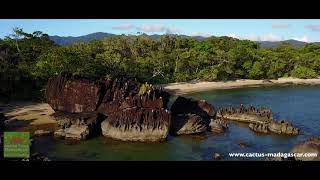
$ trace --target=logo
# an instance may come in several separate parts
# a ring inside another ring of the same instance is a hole
[[[4,158],[29,158],[30,154],[30,133],[28,132],[4,132]]]

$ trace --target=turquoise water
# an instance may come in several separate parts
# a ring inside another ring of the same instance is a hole
[[[152,160],[212,160],[212,155],[216,152],[222,155],[224,160],[265,160],[263,159],[237,159],[228,157],[228,153],[233,152],[288,152],[297,143],[308,138],[313,135],[320,136],[320,86],[285,86],[281,87],[266,87],[220,90],[190,94],[184,96],[200,99],[204,99],[211,103],[216,107],[244,104],[245,105],[264,106],[272,109],[275,119],[281,118],[289,120],[296,126],[301,129],[302,134],[294,137],[287,136],[267,135],[261,135],[253,132],[248,128],[246,124],[236,123],[230,123],[228,132],[218,135],[208,132],[203,135],[189,136],[169,137],[167,142],[153,144],[133,143],[115,141],[101,137],[95,138],[75,144],[69,145],[60,140],[55,140],[49,137],[38,140],[35,147],[39,151],[46,154],[53,160]],[[237,143],[240,142],[246,143],[249,147],[241,148]]]

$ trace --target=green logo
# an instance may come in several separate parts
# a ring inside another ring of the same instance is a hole
[[[30,133],[28,132],[4,132],[4,158],[29,158],[30,154]]]

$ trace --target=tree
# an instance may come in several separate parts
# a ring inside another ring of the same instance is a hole
[[[262,62],[257,61],[255,62],[254,63],[252,67],[249,71],[249,78],[257,79],[261,79],[262,78],[264,73],[263,71],[263,67],[261,63]]]
[[[316,72],[312,69],[310,68],[297,65],[297,67],[296,65],[292,71],[291,70],[291,74],[294,78],[295,77],[303,79],[312,78],[317,78],[318,76]]]

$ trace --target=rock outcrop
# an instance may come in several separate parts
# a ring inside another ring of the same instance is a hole
[[[242,122],[251,123],[266,123],[271,121],[273,117],[272,115],[272,111],[269,109],[265,108],[261,108],[259,109],[252,106],[248,107],[248,108],[242,105],[239,106],[241,107],[232,107],[220,108],[217,113],[217,117],[222,117],[226,119],[231,120]]]
[[[289,122],[284,120],[281,120],[277,121],[273,120],[267,123],[251,123],[249,124],[249,128],[254,131],[260,133],[271,133],[280,134],[291,135],[295,135],[299,134],[299,129],[295,127]]]
[[[269,126],[268,128],[269,124],[267,123],[250,123],[249,126],[249,128],[253,131],[260,133],[264,133],[266,134],[270,132],[269,130]]]
[[[215,117],[216,113],[215,108],[210,104],[204,100],[194,100],[190,98],[187,98],[179,96],[172,105],[171,108],[171,113],[174,114],[186,114],[190,113],[192,114],[196,114],[204,118],[206,118]]]
[[[308,161],[319,161],[320,159],[320,138],[318,137],[313,137],[309,139],[296,145],[291,151],[293,153],[308,153],[309,155],[306,154],[302,155],[299,158],[298,156],[294,157],[295,160]],[[310,154],[309,153],[317,154],[317,156],[313,156]],[[310,157],[307,157],[308,156]]]
[[[196,134],[201,133],[206,131],[207,127],[205,121],[199,115],[193,114],[180,114],[172,116],[172,121],[170,129],[170,134],[174,135],[191,134]]]
[[[99,100],[100,96],[104,93],[104,88],[103,83],[88,80],[86,79],[78,78],[65,74],[67,75],[60,75],[56,77],[53,77],[49,79],[46,92],[47,94],[47,100],[51,107],[56,111],[61,111],[73,113],[88,112],[92,112],[96,110],[99,104]]]
[[[97,135],[101,133],[100,129],[101,129],[100,125],[102,121],[105,117],[95,112],[89,113],[70,113],[58,111],[51,115],[56,119],[58,124],[61,129],[55,131],[54,136],[57,137],[63,137],[68,139],[83,140],[84,140],[95,135]]]
[[[120,140],[127,141],[150,141],[154,142],[158,141],[162,141],[166,139],[169,131],[170,121],[170,113],[166,110],[162,108],[160,109],[142,108],[136,107],[132,107],[113,113],[104,121],[103,121],[101,125],[102,133],[104,136],[109,137]]]
[[[145,93],[139,94],[141,84],[136,81],[130,80],[125,81],[116,79],[112,84],[108,83],[106,86],[107,90],[97,111],[107,116],[113,113],[129,108],[133,107],[144,108],[157,109],[162,108],[167,109],[167,103],[169,102],[170,94],[166,92],[161,89],[155,88],[151,86]]]
[[[219,119],[211,119],[208,130],[215,133],[221,133],[225,132],[228,128],[228,124],[226,120],[222,118],[217,118]]]
[[[116,139],[138,141],[156,141],[165,139],[168,133],[170,125],[170,114],[166,109],[171,94],[164,91],[160,88],[156,88],[151,85],[143,84],[134,79],[124,77],[112,80],[104,80],[94,81],[75,77],[68,75],[60,75],[49,79],[47,90],[48,102],[56,112],[54,116],[57,120],[61,128],[53,134],[57,137],[62,137],[76,139],[85,139],[98,129],[103,131],[103,135]],[[103,127],[101,127],[101,123],[104,119]]]
[[[298,135],[297,134],[299,133],[299,129],[294,127],[293,126],[290,122],[284,120],[280,120],[278,121],[271,121],[268,126],[268,128],[271,132],[279,134]]]
[[[207,130],[210,120],[210,118],[215,118],[216,112],[213,106],[204,100],[196,100],[179,96],[172,105],[171,108],[172,117],[171,128],[170,133],[174,135],[189,134],[194,134],[201,133]]]
[[[217,117],[225,118],[226,119],[240,122],[249,123],[249,128],[255,132],[268,134],[269,133],[281,134],[290,135],[296,135],[299,133],[299,129],[295,127],[290,123],[288,121],[282,120],[278,120],[278,121],[273,119],[272,111],[269,109],[265,108],[261,108],[259,109],[252,106],[248,108],[244,107],[246,106],[241,105],[240,107],[236,107],[220,108],[218,112],[217,113]]]

